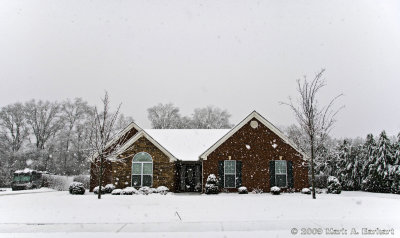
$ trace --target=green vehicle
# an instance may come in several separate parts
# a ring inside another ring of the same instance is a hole
[[[11,186],[13,191],[18,190],[34,189],[39,188],[42,186],[43,180],[42,173],[43,172],[34,170],[28,169],[27,168],[23,170],[18,170],[14,172],[13,180]]]

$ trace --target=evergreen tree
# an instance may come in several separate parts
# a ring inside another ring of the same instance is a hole
[[[364,190],[368,191],[377,192],[390,192],[391,182],[389,172],[390,166],[393,161],[392,147],[390,141],[387,137],[384,130],[380,135],[377,145],[374,152],[375,156],[371,156],[368,165],[367,170],[368,168],[368,173],[367,177],[363,180],[363,186]]]
[[[397,137],[397,141],[394,146],[395,153],[394,155],[393,162],[394,160],[393,166],[392,166],[390,171],[390,175],[392,182],[392,184],[391,189],[392,193],[400,194],[400,132]]]

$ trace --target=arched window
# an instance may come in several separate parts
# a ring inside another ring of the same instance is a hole
[[[153,168],[153,161],[151,155],[145,152],[139,152],[133,157],[132,164],[132,186],[135,187],[149,186],[150,187],[152,186]]]

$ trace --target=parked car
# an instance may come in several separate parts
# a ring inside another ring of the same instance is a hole
[[[11,184],[12,189],[13,191],[18,190],[34,189],[39,188],[42,186],[43,181],[42,172],[40,171],[32,170],[27,168],[23,170],[18,170],[14,172],[13,180]]]

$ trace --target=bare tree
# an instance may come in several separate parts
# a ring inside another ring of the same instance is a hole
[[[64,118],[64,126],[62,130],[63,132],[59,139],[61,144],[60,153],[63,160],[63,174],[69,174],[67,167],[67,161],[73,162],[72,161],[70,150],[71,150],[71,145],[74,145],[73,140],[77,139],[79,131],[79,126],[83,123],[86,118],[90,118],[91,110],[87,103],[80,98],[75,98],[74,101],[69,100],[69,99],[62,103],[61,108],[62,117]]]
[[[211,106],[208,106],[204,108],[198,108],[194,110],[194,112],[192,120],[192,128],[201,129],[227,129],[232,128],[232,126],[229,122],[229,118],[232,116],[226,111],[228,110],[223,110],[219,108]]]
[[[62,121],[59,114],[60,112],[60,107],[58,103],[54,103],[39,101],[32,100],[25,104],[26,119],[31,128],[36,139],[36,147],[39,149],[44,149],[46,142],[59,131],[62,127]]]
[[[2,147],[6,148],[14,152],[18,151],[21,147],[23,142],[27,139],[29,133],[24,113],[24,106],[20,103],[16,103],[3,107],[0,111],[0,143],[4,144]]]
[[[152,107],[147,109],[148,113],[148,118],[151,122],[153,130],[154,129],[169,129],[178,128],[180,125],[180,119],[179,108],[174,106],[172,103],[164,104],[159,103],[158,105]]]
[[[89,141],[89,145],[92,153],[90,159],[95,168],[95,172],[97,176],[99,189],[98,195],[98,199],[101,199],[101,194],[103,175],[104,166],[107,161],[113,158],[113,153],[115,150],[110,149],[109,142],[111,138],[118,116],[121,104],[118,107],[116,112],[112,113],[110,111],[110,103],[108,94],[106,91],[104,98],[100,99],[102,100],[103,107],[101,112],[98,111],[96,106],[94,109],[94,116],[93,120],[91,124],[91,131]]]
[[[341,94],[335,97],[325,106],[320,107],[317,99],[317,95],[321,88],[327,85],[322,77],[326,69],[322,69],[319,73],[316,74],[313,80],[310,83],[305,75],[303,80],[297,79],[297,89],[299,96],[296,104],[289,96],[289,103],[280,102],[290,107],[294,113],[301,129],[306,133],[309,146],[309,155],[311,159],[311,171],[312,193],[313,200],[316,198],[315,191],[315,173],[314,169],[315,153],[316,148],[319,146],[318,143],[323,143],[327,138],[336,121],[335,117],[342,107],[338,109],[333,109],[334,104],[337,99],[343,95]]]

